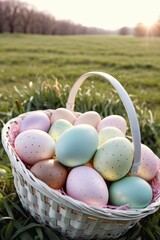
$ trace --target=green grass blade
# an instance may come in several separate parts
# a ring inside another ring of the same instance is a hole
[[[11,209],[6,200],[7,199],[3,199],[2,201],[5,208],[9,217],[12,217],[10,218],[14,219],[14,216]]]
[[[11,240],[16,240],[16,239],[20,234],[24,234],[23,233],[35,228],[35,227],[39,227],[42,225],[35,223],[31,223],[26,226],[23,226],[17,230],[13,236],[12,236]]]
[[[8,220],[15,220],[11,217],[1,217],[0,219],[0,223],[1,222]]]
[[[5,239],[8,240],[6,239],[11,239],[11,237],[13,233],[14,226],[14,222],[12,219],[7,226],[6,228],[5,235]]]
[[[60,240],[60,239],[51,229],[47,228],[45,228],[45,232],[48,237],[48,239]]]
[[[36,227],[35,230],[38,236],[37,235],[38,239],[39,240],[44,240],[44,236],[41,228],[40,227]]]

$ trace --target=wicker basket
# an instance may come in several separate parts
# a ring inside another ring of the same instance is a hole
[[[52,189],[38,179],[28,170],[24,164],[16,154],[9,140],[9,134],[11,134],[12,124],[17,124],[24,118],[25,114],[22,114],[6,123],[2,130],[2,142],[6,152],[10,160],[14,178],[14,182],[17,193],[24,208],[31,213],[32,216],[39,222],[49,226],[69,238],[74,239],[115,239],[121,236],[137,223],[142,218],[158,210],[160,203],[160,193],[156,196],[150,205],[142,209],[132,209],[120,207],[119,208],[103,207],[105,208],[91,206],[76,200],[58,191]],[[131,172],[136,172],[138,168],[140,159],[140,148],[141,141],[140,136],[139,125],[135,110],[131,100],[127,93],[118,81],[107,73],[97,72],[90,72],[81,76],[75,83],[71,89],[66,107],[74,112],[74,103],[77,92],[82,83],[91,75],[98,75],[104,78],[110,82],[118,92],[119,96],[123,103],[128,116],[133,140],[134,150],[134,161]]]

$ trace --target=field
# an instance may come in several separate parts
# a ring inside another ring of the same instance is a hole
[[[24,112],[37,109],[64,107],[71,87],[77,78],[81,75],[89,71],[99,71],[106,72],[115,77],[124,87],[131,97],[136,108],[138,116],[140,120],[141,142],[145,144],[149,147],[160,157],[160,115],[159,111],[160,101],[160,66],[159,62],[160,56],[160,38],[138,38],[131,36],[94,35],[74,36],[49,36],[14,34],[0,34],[0,131],[7,120]],[[39,224],[22,206],[15,190],[10,162],[4,150],[0,140],[0,239],[5,240],[46,240],[50,239],[65,240],[69,240],[46,226]],[[85,82],[77,97],[76,110],[82,112],[89,110],[95,110],[102,116],[113,114],[118,114],[126,116],[123,106],[118,96],[110,84],[100,77],[94,76]],[[122,237],[118,238],[120,240],[160,240],[160,210],[155,213],[148,216],[142,219]]]
[[[21,89],[23,85],[27,85],[31,81],[35,82],[39,79],[50,79],[54,83],[56,78],[62,84],[66,83],[72,85],[75,80],[82,74],[89,71],[101,71],[109,73],[120,81],[130,95],[135,95],[139,102],[151,109],[155,115],[155,120],[160,122],[160,116],[158,112],[160,101],[159,91],[160,93],[160,66],[159,62],[160,56],[160,38],[138,38],[130,36],[110,36],[106,35],[74,36],[54,36],[22,35],[18,34],[12,35],[5,34],[0,36],[0,90],[1,102],[0,109],[6,109],[6,104],[5,95],[14,95],[14,86]],[[94,82],[98,90],[103,92],[108,90],[110,86],[100,79]]]

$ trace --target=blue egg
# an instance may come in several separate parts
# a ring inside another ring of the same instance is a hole
[[[95,128],[90,125],[85,124],[81,124],[70,128],[63,133],[57,141],[56,143],[55,150],[56,156],[59,161],[66,166],[71,167],[82,165],[91,160],[98,146],[98,134]]]
[[[109,191],[109,200],[112,205],[119,206],[123,205],[128,204],[133,208],[144,208],[148,206],[151,202],[152,198],[152,189],[148,182],[141,178],[134,176],[129,176],[121,179],[112,183],[110,186]]]

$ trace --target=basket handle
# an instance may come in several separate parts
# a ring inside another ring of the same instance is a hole
[[[104,78],[110,82],[116,90],[117,91],[122,102],[124,106],[128,116],[133,140],[134,152],[134,159],[131,171],[132,175],[137,173],[141,158],[141,138],[139,124],[136,112],[132,102],[129,96],[126,91],[120,83],[112,76],[107,73],[102,72],[98,72],[94,71],[96,72],[88,72],[80,76],[74,84],[71,89],[69,94],[67,103],[66,104],[66,108],[72,111],[74,110],[75,103],[74,105],[76,95],[77,95],[78,90],[84,81],[89,77],[93,75],[98,75]]]

